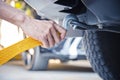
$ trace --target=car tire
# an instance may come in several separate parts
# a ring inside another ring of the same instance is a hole
[[[93,31],[86,31],[85,33],[84,40],[84,44],[87,55],[87,57],[91,64],[94,71],[98,73],[101,78],[103,78],[103,80],[120,80],[120,34],[118,33],[109,32]]]
[[[22,55],[25,65],[25,67],[29,70],[35,71],[36,70],[46,70],[48,67],[48,58],[44,57],[40,52],[40,48],[42,47],[37,47],[32,50],[34,50],[34,54],[31,55],[29,51],[24,52]]]

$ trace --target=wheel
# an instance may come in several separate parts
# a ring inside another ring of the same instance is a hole
[[[120,34],[118,33],[107,32],[93,31],[86,31],[85,34],[84,39],[84,43],[87,55],[88,58],[92,66],[93,70],[99,74],[102,79],[103,77],[103,80],[120,80],[120,46],[119,48],[120,44]]]
[[[47,58],[43,56],[42,55],[40,52],[40,48],[42,47],[37,47],[33,49],[31,49],[29,50],[24,52],[22,55],[25,65],[28,70],[46,70],[48,66],[48,58]]]

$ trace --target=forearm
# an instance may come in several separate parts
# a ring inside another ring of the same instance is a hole
[[[8,21],[9,22],[10,22],[18,26],[20,26],[20,24],[24,22],[25,18],[27,17],[24,13],[24,12],[14,8],[8,5],[1,0],[0,1],[0,18]]]
[[[12,7],[6,4],[0,0],[0,18],[8,21],[16,25],[21,27],[24,33],[33,38],[37,40],[42,41],[43,45],[43,47],[51,47],[57,43],[61,41],[60,40],[64,39],[66,32],[65,30],[53,21],[49,21],[39,20],[31,18],[30,18],[23,13],[23,12]],[[60,35],[57,34],[60,33]]]

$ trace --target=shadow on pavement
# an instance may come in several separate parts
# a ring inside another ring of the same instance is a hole
[[[89,63],[85,61],[82,62],[80,61],[76,62],[66,63],[58,63],[60,64],[53,63],[49,63],[48,68],[46,71],[66,71],[79,72],[93,72],[93,71]],[[7,63],[7,65],[12,66],[23,67],[25,70],[24,62],[22,61],[11,61]]]

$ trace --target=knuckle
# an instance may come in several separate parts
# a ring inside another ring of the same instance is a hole
[[[53,47],[54,45],[55,44],[51,44],[50,47]]]
[[[40,37],[42,40],[46,39],[46,35],[44,34],[45,35],[41,35]]]
[[[50,29],[46,30],[46,31],[44,35],[45,37],[50,34]]]
[[[50,23],[48,26],[47,32],[48,30],[49,32],[51,28],[52,29],[54,25]]]
[[[63,30],[63,34],[66,34],[66,30]]]
[[[53,21],[48,21],[52,24],[55,24],[55,22]]]
[[[56,41],[54,42],[59,43],[60,41],[60,39],[56,39]]]
[[[40,36],[39,35],[38,40],[43,42],[43,38],[44,37]]]

